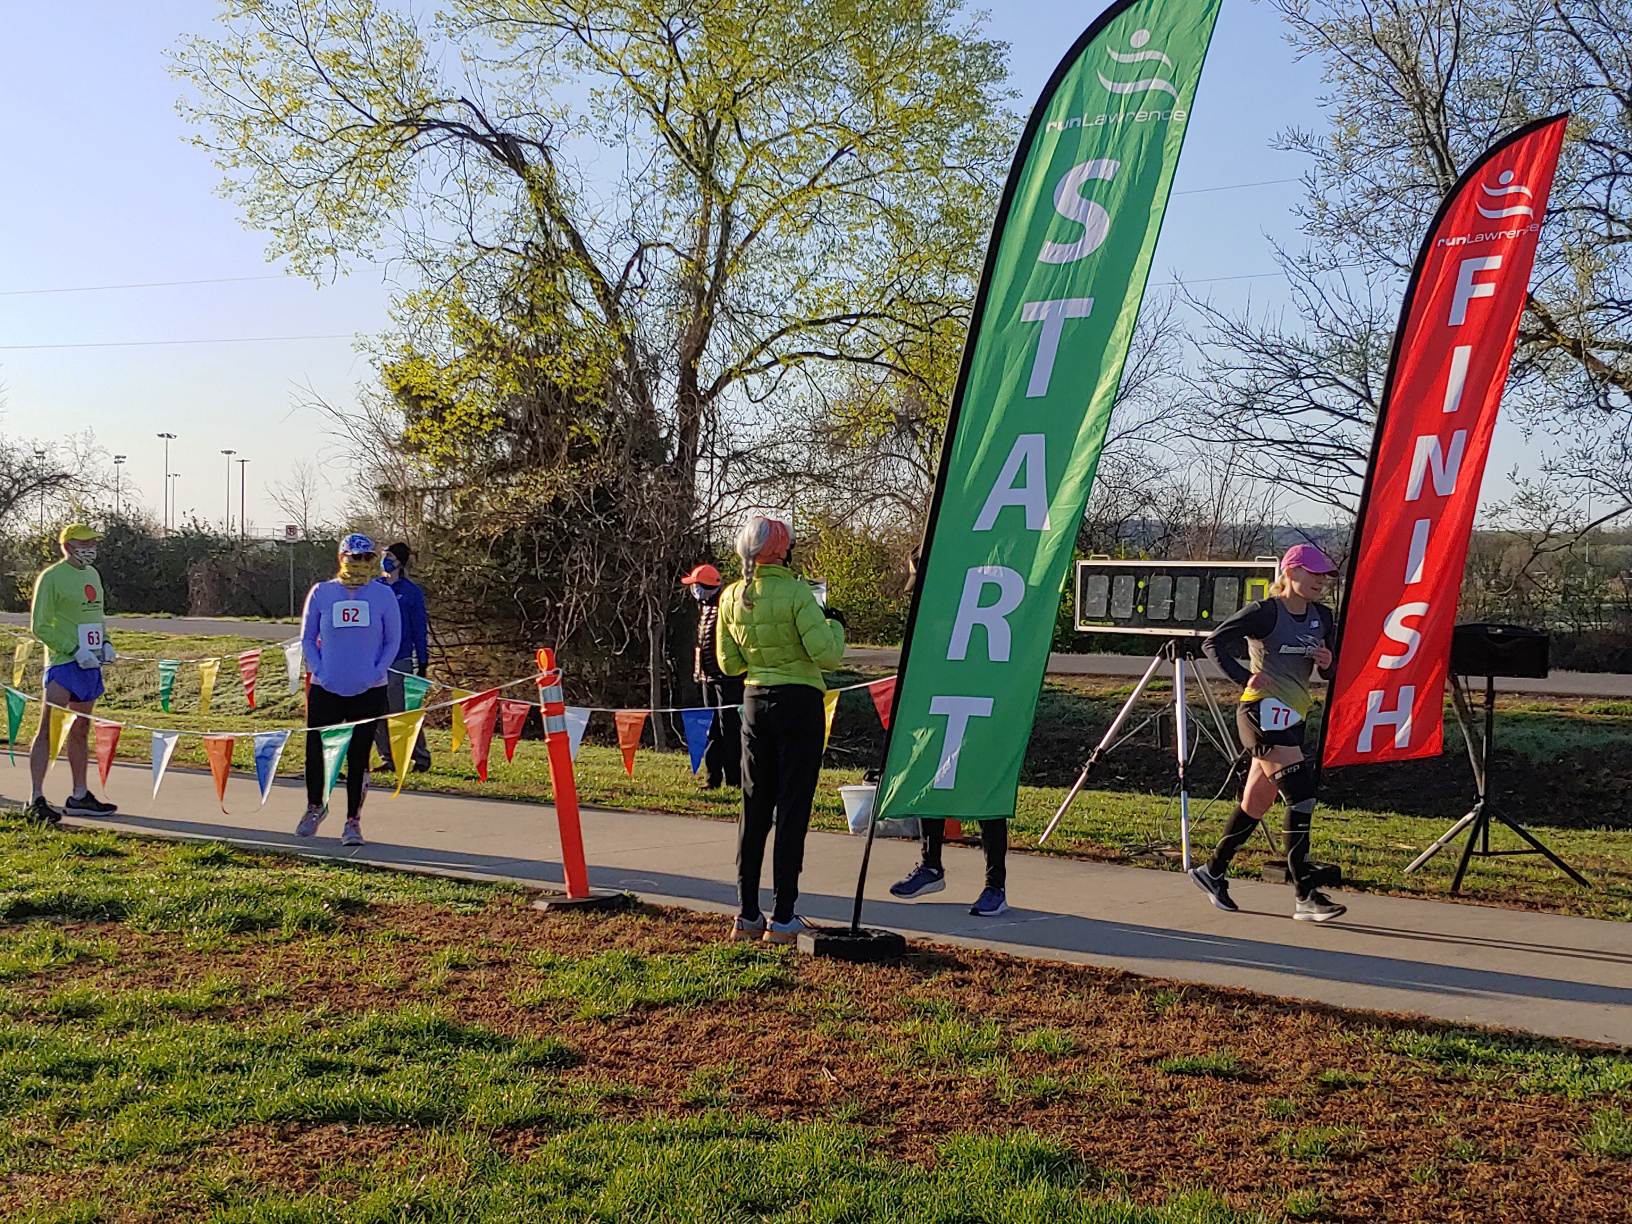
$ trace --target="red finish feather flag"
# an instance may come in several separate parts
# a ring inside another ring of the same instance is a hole
[[[1451,637],[1478,495],[1568,115],[1528,124],[1496,144],[1472,164],[1445,199],[1423,243],[1405,299],[1376,430],[1351,558],[1322,756],[1324,765],[1379,763],[1440,755],[1443,736],[1443,702]]]

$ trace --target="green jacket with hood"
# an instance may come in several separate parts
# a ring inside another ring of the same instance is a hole
[[[715,650],[722,669],[727,675],[746,675],[748,684],[762,686],[803,684],[825,692],[823,670],[838,667],[845,651],[843,627],[827,619],[809,584],[798,578],[786,566],[758,564],[749,592],[751,606],[743,602],[744,581],[729,584],[720,597]]]

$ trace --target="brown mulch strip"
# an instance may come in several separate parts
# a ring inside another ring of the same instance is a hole
[[[223,1021],[318,1007],[353,1013],[432,1002],[459,1021],[515,1035],[560,1037],[584,1055],[561,1079],[617,1090],[598,1107],[609,1117],[682,1116],[722,1104],[780,1122],[840,1117],[867,1128],[879,1150],[911,1161],[932,1161],[941,1141],[954,1133],[1028,1128],[1059,1139],[1096,1167],[1112,1172],[1134,1200],[1155,1203],[1182,1186],[1208,1186],[1236,1206],[1276,1212],[1293,1192],[1324,1194],[1322,1219],[1352,1221],[1622,1220],[1632,1199],[1632,1162],[1587,1156],[1577,1141],[1597,1103],[1518,1093],[1507,1081],[1473,1081],[1390,1051],[1378,1033],[1432,1025],[1210,988],[1172,985],[1092,967],[1038,963],[978,951],[919,947],[899,966],[858,967],[788,955],[793,984],[695,1008],[640,1009],[611,1019],[582,1020],[571,1002],[524,1006],[517,997],[537,980],[527,958],[539,950],[572,957],[618,949],[647,954],[686,953],[722,937],[722,919],[653,908],[618,916],[541,915],[508,898],[477,914],[454,914],[433,905],[380,906],[346,921],[357,937],[343,957],[330,945],[256,938],[197,953],[178,935],[146,935],[116,925],[70,927],[66,933],[112,940],[119,948],[114,964],[75,966],[10,984],[25,1000],[73,986],[116,990],[184,988],[212,973],[241,980],[245,998],[276,984],[282,998],[220,1007],[211,1017]],[[299,1191],[323,1165],[415,1147],[421,1137],[407,1127],[242,1128],[223,1145],[257,1181]],[[1044,1026],[1071,1034],[1076,1050],[1063,1058],[1006,1049],[1007,1065],[932,1064],[913,1044],[914,1025],[933,1025],[929,1004],[999,1025],[1009,1039]],[[1210,1056],[1226,1046],[1238,1063],[1233,1079],[1169,1073],[1156,1064],[1177,1056]],[[1339,1127],[1334,1151],[1317,1160],[1285,1150],[1291,1134]],[[458,948],[470,966],[433,977],[432,957],[445,948]],[[0,1188],[0,1210],[40,1198],[38,1184]],[[541,1137],[518,1130],[495,1139],[522,1158]],[[1024,1091],[1028,1081],[1045,1074],[1063,1081],[1054,1093]],[[1345,1072],[1348,1083],[1321,1085],[1326,1071]],[[723,1099],[709,1099],[708,1084],[724,1086]]]

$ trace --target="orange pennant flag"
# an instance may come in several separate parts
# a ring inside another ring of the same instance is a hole
[[[462,721],[469,738],[472,755],[480,779],[484,781],[488,779],[488,767],[498,701],[498,689],[492,689],[472,696],[460,704]]]
[[[891,677],[871,683],[867,686],[884,729],[888,729],[897,682],[897,677]]]
[[[237,658],[248,706],[253,710],[256,706],[256,686],[261,656],[261,650],[258,648],[241,653]]]
[[[122,728],[122,724],[98,719],[94,719],[93,724],[95,739],[95,747],[101,785],[105,789]]]
[[[648,710],[620,710],[614,712],[618,741],[628,774],[632,779],[634,759],[639,746],[644,726],[649,714]]]
[[[499,711],[504,750],[507,762],[513,763],[514,754],[528,716],[534,707],[528,702],[507,699],[500,702]]]
[[[232,762],[235,740],[235,736],[228,734],[208,734],[203,737],[204,747],[215,784],[219,802],[224,813],[224,793]]]

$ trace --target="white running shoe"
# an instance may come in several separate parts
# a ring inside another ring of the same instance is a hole
[[[1294,920],[1304,921],[1325,922],[1336,918],[1346,913],[1346,906],[1334,902],[1321,891],[1312,891],[1307,898],[1297,899],[1293,916]]]

